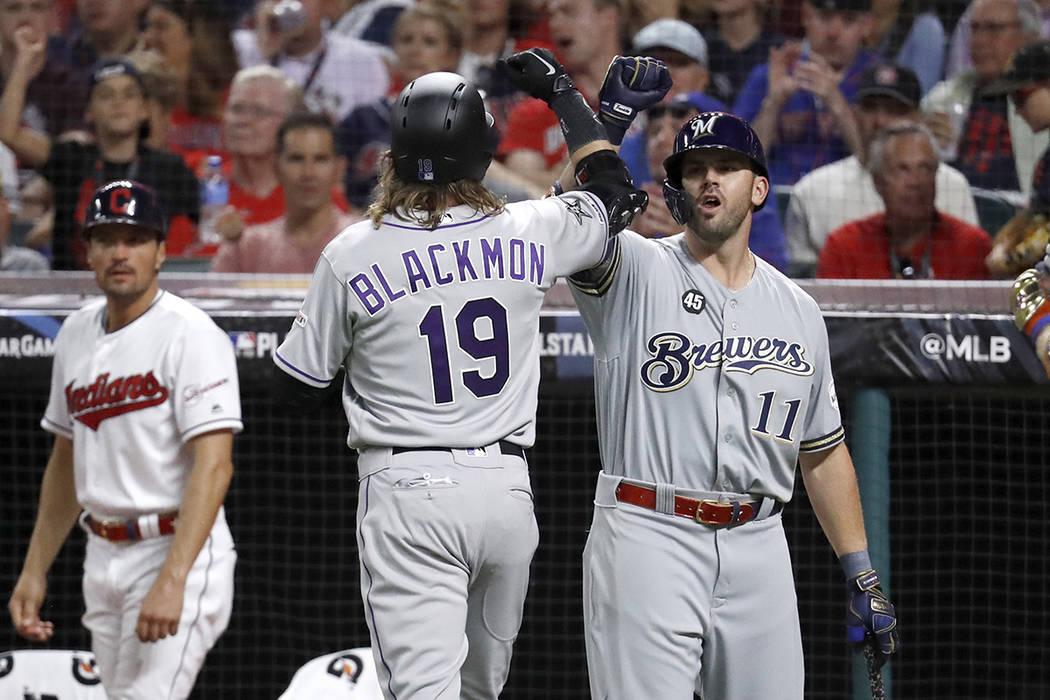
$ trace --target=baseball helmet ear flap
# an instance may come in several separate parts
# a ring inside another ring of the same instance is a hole
[[[691,219],[694,205],[694,199],[680,186],[675,186],[666,178],[663,183],[663,193],[666,204],[674,220],[681,225],[687,225]]]

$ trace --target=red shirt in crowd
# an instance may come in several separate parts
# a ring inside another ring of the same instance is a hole
[[[938,212],[936,226],[929,238],[916,244],[907,254],[897,253],[898,261],[908,258],[919,277],[947,280],[979,280],[991,277],[984,260],[992,248],[991,238],[981,229],[951,216]],[[898,271],[892,268],[888,233],[885,227],[885,213],[879,213],[866,218],[848,222],[830,234],[820,252],[816,275],[820,278],[891,279],[899,277]],[[923,260],[928,260],[929,271],[923,274]]]

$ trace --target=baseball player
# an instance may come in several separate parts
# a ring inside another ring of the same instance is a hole
[[[694,691],[708,699],[776,698],[787,700],[803,698],[802,646],[791,565],[780,513],[791,497],[797,460],[818,520],[842,564],[849,591],[847,621],[852,641],[872,634],[884,655],[897,650],[898,638],[894,608],[882,593],[868,556],[856,480],[840,421],[824,323],[816,302],[747,248],[752,214],[764,205],[770,189],[762,146],[748,123],[728,113],[706,112],[688,120],[678,132],[673,153],[665,161],[665,198],[673,216],[687,230],[667,239],[647,239],[627,230],[615,239],[601,264],[570,279],[581,314],[595,344],[595,382],[602,471],[597,482],[593,522],[584,553],[585,644],[594,699],[689,698]]]
[[[152,190],[134,181],[113,181],[95,190],[83,221],[90,265],[105,298],[70,314],[56,337],[50,396],[41,426],[56,437],[43,478],[38,513],[23,566],[8,605],[15,629],[27,639],[42,642],[52,637],[53,623],[39,619],[47,572],[75,522],[88,532],[83,579],[84,617],[104,687],[110,700],[177,699],[188,696],[205,656],[227,625],[232,605],[235,552],[222,505],[232,474],[232,435],[241,429],[238,381],[232,346],[227,336],[198,308],[158,288],[157,275],[165,255],[165,219]]]
[[[106,700],[106,695],[97,671],[95,658],[89,651],[54,649],[26,649],[0,653],[0,698],[16,700]]]
[[[391,148],[382,165],[379,195],[369,210],[370,220],[349,227],[323,251],[300,312],[274,358],[289,395],[322,393],[344,367],[343,402],[349,424],[348,444],[357,450],[360,479],[357,526],[362,592],[376,665],[385,698],[497,699],[508,673],[513,643],[519,628],[537,534],[525,449],[533,445],[539,376],[538,319],[544,293],[558,277],[598,264],[610,240],[646,202],[606,139],[604,129],[550,51],[534,49],[508,57],[505,68],[516,85],[548,103],[560,119],[582,190],[557,197],[506,205],[481,185],[497,141],[477,87],[455,73],[429,73],[408,84],[395,102]]]
[[[319,698],[326,700],[383,700],[382,690],[379,685],[372,650],[365,647],[349,649],[320,656],[309,661],[297,670],[288,687],[277,700],[315,700]]]

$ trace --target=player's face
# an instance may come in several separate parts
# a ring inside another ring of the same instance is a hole
[[[52,0],[0,0],[0,40],[14,46],[14,34],[16,30],[25,27],[31,28],[36,36],[46,35],[53,24],[54,17]]]
[[[415,19],[399,24],[393,40],[393,47],[398,59],[398,67],[406,83],[411,81],[426,73],[437,71],[454,71],[458,65],[459,54],[450,44],[448,34],[440,22],[428,19]]]
[[[188,69],[191,50],[191,39],[187,26],[177,14],[160,5],[153,5],[147,10],[145,25],[141,38],[144,47],[155,51],[160,54],[177,73],[182,74]]]
[[[809,42],[813,52],[823,57],[837,71],[851,64],[871,29],[871,17],[869,13],[861,12],[817,9],[805,2],[802,5],[802,17],[806,37]]]
[[[345,160],[337,156],[333,139],[329,131],[317,128],[299,128],[284,133],[283,147],[278,156],[278,177],[282,185],[289,209],[295,208],[300,211],[311,212],[330,206],[332,189],[341,181],[345,167]]]
[[[692,199],[693,209],[689,229],[706,244],[717,247],[738,233],[754,207],[763,201],[769,189],[768,179],[756,175],[751,169],[750,161],[743,155],[730,151],[715,149],[698,149],[687,153],[682,165],[682,186]]]
[[[997,0],[981,0],[972,7],[970,22],[970,55],[979,82],[988,82],[998,77],[1005,68],[1014,52],[1025,43],[1026,37],[1021,27],[1014,3]]]
[[[91,229],[88,250],[88,263],[94,273],[97,283],[108,299],[128,303],[139,299],[153,288],[159,269],[165,258],[165,244],[158,240],[153,232],[128,224],[106,224]]]
[[[1018,111],[1028,124],[1031,129],[1036,132],[1050,128],[1050,82],[1045,82],[1041,84],[1025,86],[1014,93],[1014,100]]]
[[[862,98],[854,111],[862,140],[866,148],[878,131],[896,122],[903,120],[915,120],[918,116],[917,110],[895,98],[883,95],[872,95]]]
[[[227,150],[235,156],[261,156],[273,153],[276,146],[276,135],[282,120],[288,115],[287,104],[283,86],[275,80],[267,79],[250,80],[235,84],[231,89],[224,114],[224,133]]]
[[[936,191],[936,175],[938,161],[932,145],[926,137],[920,134],[905,134],[892,138],[886,143],[880,172],[875,179],[877,188],[884,201],[888,217],[904,221],[926,222],[933,216]]]
[[[99,133],[116,136],[126,136],[137,132],[141,123],[149,117],[147,102],[141,85],[130,75],[118,75],[102,81],[93,88],[88,106],[88,120],[93,123]]]

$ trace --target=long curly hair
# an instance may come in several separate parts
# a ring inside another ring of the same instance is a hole
[[[375,199],[366,212],[376,230],[380,227],[382,219],[386,214],[392,214],[401,220],[413,222],[424,228],[433,230],[440,225],[447,209],[459,205],[469,205],[477,212],[492,216],[503,211],[507,199],[491,192],[480,182],[472,180],[459,180],[449,183],[436,184],[428,183],[407,183],[400,179],[394,170],[392,154],[388,149],[381,158],[379,180]]]

